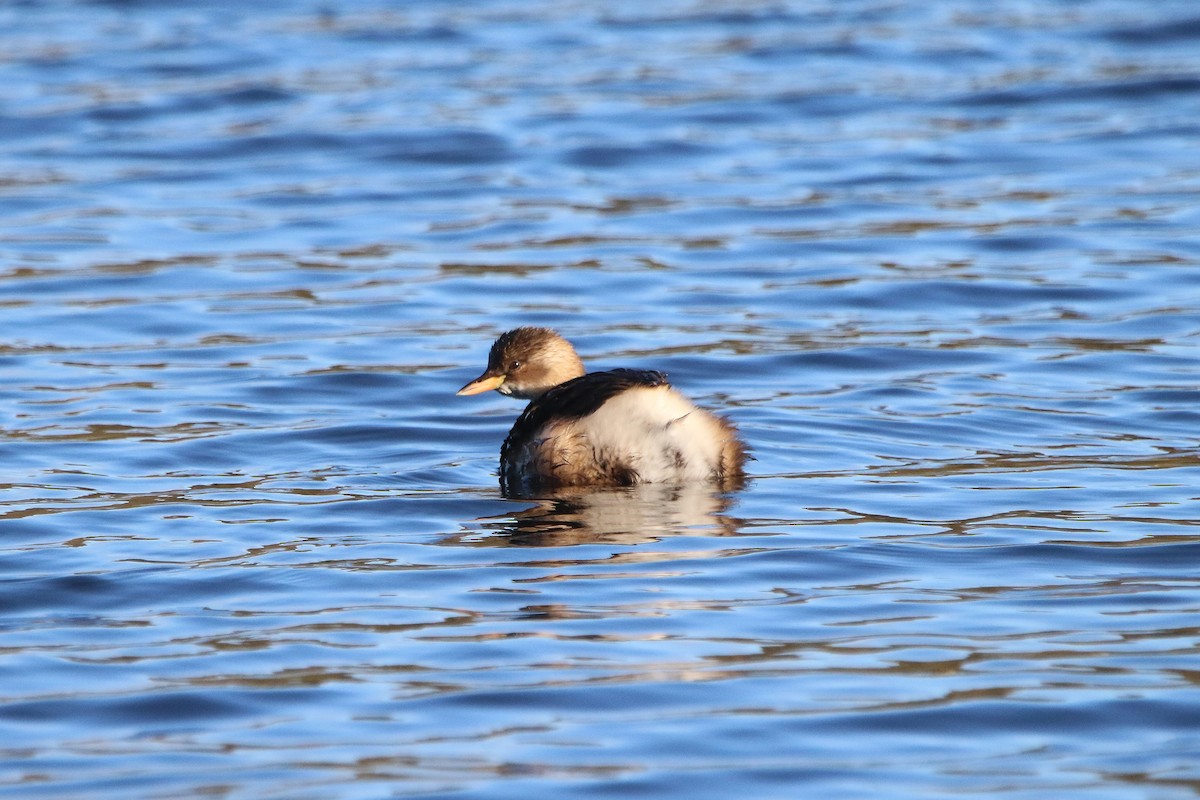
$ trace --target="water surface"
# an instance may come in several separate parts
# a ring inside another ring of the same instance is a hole
[[[1200,513],[1200,268],[1200,24],[1189,2],[762,2],[141,4],[61,1],[0,8],[0,370],[0,788],[20,797],[840,797],[1185,798],[1200,795]],[[738,424],[757,457],[744,491],[655,486],[529,501],[502,498],[495,478],[497,449],[520,406],[500,396],[453,397],[482,368],[491,339],[518,323],[557,326],[594,367],[650,367]]]

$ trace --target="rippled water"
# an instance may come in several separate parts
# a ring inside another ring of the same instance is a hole
[[[12,3],[0,7],[0,723],[0,787],[23,797],[917,797],[946,796],[1174,798],[1200,795],[1200,368],[1200,18],[1191,2],[886,2],[278,3]],[[750,486],[737,493],[655,487],[528,502],[500,497],[495,455],[520,405],[500,397],[454,398],[500,330],[528,323],[558,326],[594,366],[663,368],[686,393],[734,418],[755,452]]]

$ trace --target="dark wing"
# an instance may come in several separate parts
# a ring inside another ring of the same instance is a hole
[[[581,418],[592,414],[611,398],[631,388],[664,386],[668,384],[666,375],[658,371],[626,369],[616,369],[586,374],[555,387],[530,404],[527,410],[544,421],[551,417],[572,418]]]
[[[559,385],[531,402],[514,424],[502,448],[501,463],[506,463],[511,449],[528,440],[544,425],[553,418],[578,419],[592,414],[611,398],[631,388],[669,386],[666,374],[657,371],[629,369],[614,370],[588,373]]]

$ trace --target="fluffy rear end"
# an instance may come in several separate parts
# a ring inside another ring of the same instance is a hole
[[[593,413],[578,419],[553,419],[513,455],[513,471],[525,479],[534,476],[535,483],[546,488],[586,485],[605,486],[715,480],[728,489],[741,483],[745,454],[731,424],[697,407],[668,386],[630,388],[611,398]]]

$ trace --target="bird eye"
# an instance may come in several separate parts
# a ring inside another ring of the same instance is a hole
[[[511,362],[509,369],[514,370],[521,366],[521,362],[519,360],[515,360]]]

